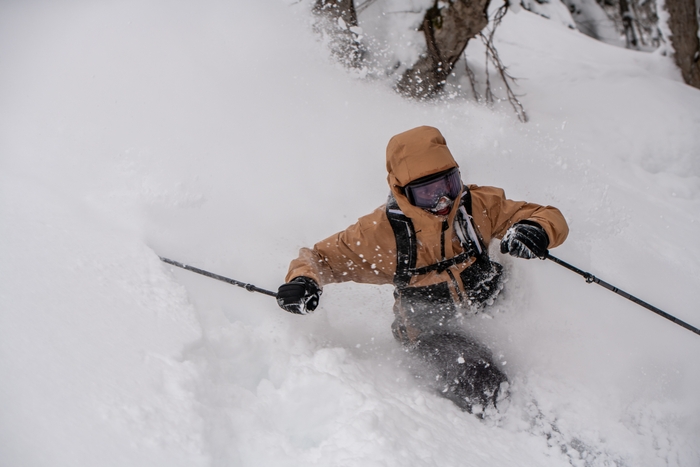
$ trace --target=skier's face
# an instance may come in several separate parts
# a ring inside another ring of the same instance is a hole
[[[447,216],[451,210],[454,201],[446,196],[442,196],[435,207],[431,209],[424,209],[433,214],[440,216]]]

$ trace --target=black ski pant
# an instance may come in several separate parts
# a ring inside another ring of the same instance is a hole
[[[430,299],[436,297],[409,297],[396,293],[397,299],[394,308],[396,318],[392,326],[394,336],[418,361],[421,368],[420,375],[441,395],[451,400],[463,410],[473,412],[474,406],[479,405],[483,409],[497,401],[502,382],[508,382],[505,374],[494,364],[492,355],[489,349],[468,335],[464,329],[455,323],[457,310],[451,302]]]

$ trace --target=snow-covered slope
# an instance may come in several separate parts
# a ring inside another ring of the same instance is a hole
[[[388,80],[359,80],[330,62],[311,32],[306,4],[290,2],[210,2],[3,2],[0,14],[0,466],[142,465],[331,466],[534,466],[579,465],[690,466],[700,464],[699,337],[549,262],[500,259],[510,271],[508,288],[490,314],[471,319],[470,326],[493,349],[514,384],[512,403],[500,422],[483,423],[421,388],[402,363],[404,356],[390,335],[392,288],[346,284],[326,287],[319,311],[307,317],[287,315],[269,298],[163,265],[157,253],[266,288],[276,289],[297,249],[335,232],[382,203],[387,193],[383,150],[392,134],[426,123],[442,129],[469,183],[503,186],[510,197],[558,206],[573,229],[567,242],[553,253],[695,325],[700,325],[700,252],[696,231],[700,221],[700,92],[682,84],[667,58],[611,47],[525,11],[508,14],[497,36],[501,56],[518,82],[531,122],[521,125],[506,106],[492,111],[463,97],[437,104],[415,104],[395,96]]]

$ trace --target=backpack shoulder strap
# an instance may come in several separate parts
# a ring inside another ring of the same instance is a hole
[[[479,258],[484,256],[488,257],[487,249],[480,234],[474,224],[472,216],[472,199],[470,190],[465,186],[460,199],[460,205],[455,224],[457,234],[466,251],[471,252],[473,256]]]
[[[407,217],[399,207],[392,193],[390,194],[386,206],[386,214],[392,228],[396,240],[397,256],[396,271],[394,277],[394,283],[397,288],[403,288],[409,285],[413,270],[415,269],[417,257],[417,248],[415,230],[413,223],[409,217]]]
[[[471,192],[467,186],[465,184],[461,199],[461,205],[465,207],[466,211],[469,216],[472,216],[472,203]]]

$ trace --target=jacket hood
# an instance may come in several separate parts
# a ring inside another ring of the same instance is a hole
[[[421,126],[396,135],[389,141],[386,152],[386,165],[388,173],[388,181],[393,192],[395,187],[402,187],[411,182],[420,178],[453,168],[458,166],[446,144],[445,139],[437,128],[426,126]]]
[[[432,216],[425,211],[410,204],[400,188],[417,179],[450,169],[458,166],[446,144],[445,139],[438,129],[428,126],[421,126],[396,135],[389,141],[386,152],[386,165],[388,173],[387,179],[392,192],[402,210],[410,217],[419,216]]]

